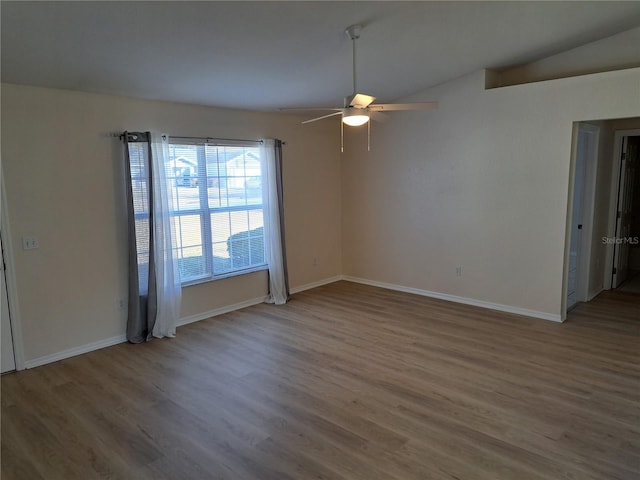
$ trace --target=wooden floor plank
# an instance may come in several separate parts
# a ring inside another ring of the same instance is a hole
[[[122,344],[1,378],[2,479],[243,479],[528,480],[628,480],[640,478],[640,295],[608,291],[571,311],[564,325],[347,282],[339,282],[295,295],[286,306],[258,305],[179,328],[176,339],[155,340],[143,345]]]

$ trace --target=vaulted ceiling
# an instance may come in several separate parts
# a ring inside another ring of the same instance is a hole
[[[365,26],[358,47],[359,90],[377,96],[380,101],[390,101],[482,68],[502,68],[531,62],[640,25],[640,2],[587,1],[542,2],[220,2],[2,2],[0,6],[1,24],[2,82],[6,82],[245,109],[261,110],[312,105],[340,105],[344,96],[351,93],[351,44],[343,30],[355,22]]]

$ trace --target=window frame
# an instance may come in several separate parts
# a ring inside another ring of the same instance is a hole
[[[256,148],[262,145],[263,141],[241,140],[223,140],[210,138],[169,136],[168,142],[170,147],[174,145],[194,145],[203,147],[202,154],[198,153],[197,160],[197,174],[194,178],[198,180],[196,187],[198,190],[199,208],[184,210],[173,209],[173,217],[177,219],[183,216],[199,216],[205,272],[204,274],[181,281],[182,287],[206,283],[221,279],[238,276],[260,271],[269,270],[266,256],[267,248],[267,236],[265,231],[263,241],[265,255],[264,262],[260,264],[256,264],[234,270],[216,274],[214,268],[214,254],[211,215],[215,213],[228,213],[236,211],[262,210],[263,220],[267,213],[265,203],[267,192],[261,191],[261,202],[257,204],[231,205],[211,207],[209,201],[207,166],[206,147],[229,147]],[[268,188],[264,166],[261,160],[261,189]]]

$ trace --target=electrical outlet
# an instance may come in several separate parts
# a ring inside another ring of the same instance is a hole
[[[462,268],[463,267],[460,266],[456,267],[456,275],[457,277],[461,277],[462,275]]]
[[[23,250],[28,250],[35,249],[39,248],[39,242],[37,237],[33,236],[23,236],[22,238],[22,242]]]
[[[125,299],[119,299],[118,302],[118,308],[123,311],[127,309],[127,303]]]

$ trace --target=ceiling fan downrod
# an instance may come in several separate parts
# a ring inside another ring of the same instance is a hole
[[[345,32],[352,42],[352,62],[353,84],[353,94],[355,95],[357,92],[357,83],[356,60],[356,40],[359,39],[362,28],[362,25],[352,25],[345,30]]]

